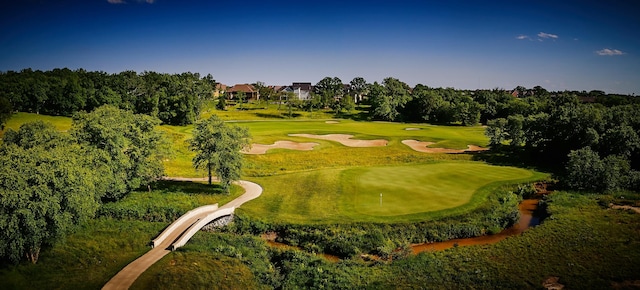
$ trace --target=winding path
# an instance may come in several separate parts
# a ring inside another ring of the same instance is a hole
[[[162,240],[149,251],[129,264],[107,282],[102,289],[128,289],[141,274],[152,265],[166,255],[171,252],[170,248],[174,248],[174,242],[181,241],[184,234],[189,232],[192,226],[196,225],[199,220],[203,219],[217,211],[225,211],[232,210],[240,206],[246,202],[256,198],[262,194],[262,187],[255,183],[241,180],[236,183],[245,189],[245,193],[237,198],[218,208],[217,206],[204,206],[202,210],[195,213],[187,214],[192,216],[181,218],[175,222],[181,221],[176,226],[170,225],[169,228],[173,227],[170,231],[164,232],[158,237],[164,236]],[[175,178],[169,177],[164,180],[189,181],[202,181],[206,179],[202,178]],[[184,240],[182,244],[187,243]]]

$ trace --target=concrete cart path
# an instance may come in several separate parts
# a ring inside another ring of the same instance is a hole
[[[119,272],[103,286],[103,290],[118,289],[128,289],[140,275],[155,263],[170,252],[169,248],[182,234],[186,232],[199,220],[216,211],[221,209],[236,208],[246,202],[256,198],[262,193],[262,188],[256,183],[241,180],[236,183],[245,189],[245,193],[232,201],[215,210],[202,212],[190,218],[180,226],[170,233],[165,240],[140,257],[129,264]],[[164,180],[193,181],[202,181],[206,179],[202,178],[173,178],[169,177]]]

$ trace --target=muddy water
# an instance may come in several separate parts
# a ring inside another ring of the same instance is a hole
[[[540,224],[540,218],[534,215],[539,199],[524,199],[519,206],[520,218],[519,223],[509,228],[504,230],[497,234],[470,238],[457,239],[440,242],[411,245],[414,254],[426,251],[439,251],[451,248],[456,245],[459,246],[482,245],[493,244],[503,240],[508,237],[520,234],[529,228]],[[273,232],[272,236],[263,235],[263,239],[265,239],[269,246],[283,248],[302,250],[301,248],[284,244],[274,241],[275,235]],[[341,259],[337,256],[322,253],[317,255],[321,256],[330,261],[336,262]]]
[[[414,254],[415,254],[425,251],[438,251],[448,249],[454,247],[455,245],[460,246],[481,245],[494,244],[508,237],[520,234],[531,227],[540,224],[540,218],[533,215],[539,200],[537,199],[525,199],[519,204],[520,218],[519,223],[509,228],[504,230],[497,234],[470,238],[457,239],[440,242],[429,243],[413,245],[412,248]]]

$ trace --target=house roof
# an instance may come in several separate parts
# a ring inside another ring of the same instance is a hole
[[[278,92],[282,90],[282,89],[286,87],[284,86],[280,86],[277,85],[273,86],[268,86],[270,87],[276,92]]]
[[[312,90],[312,86],[311,83],[307,83],[296,82],[292,83],[293,90],[294,89],[300,88],[301,90],[310,91]]]
[[[251,85],[249,84],[237,84],[232,87],[227,89],[227,92],[232,92],[230,93],[236,92],[253,93],[258,91]]]

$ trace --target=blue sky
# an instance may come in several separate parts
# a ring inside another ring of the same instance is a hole
[[[550,90],[603,90],[609,93],[640,94],[640,18],[634,1],[519,1],[266,1],[136,0],[0,0],[0,71],[28,68],[44,70],[66,67],[115,73],[127,70],[178,73],[187,71],[212,74],[217,81],[228,84],[262,81],[268,84],[281,85],[293,82],[317,82],[325,76],[340,77],[345,83],[358,76],[364,77],[368,82],[379,81],[389,76],[398,78],[412,86],[419,83],[434,87],[452,87],[460,89],[531,87],[539,85]]]

